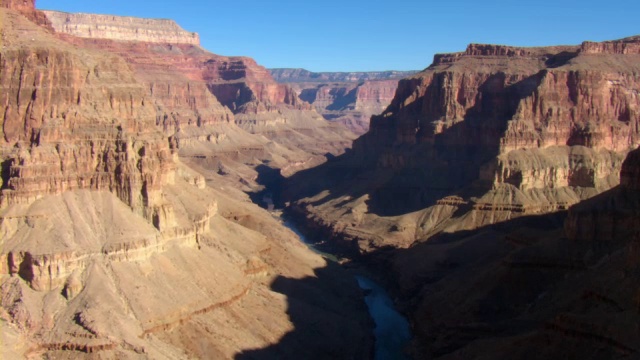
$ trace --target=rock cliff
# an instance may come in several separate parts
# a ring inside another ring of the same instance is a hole
[[[528,359],[559,357],[574,359],[595,359],[638,356],[637,304],[638,290],[638,221],[640,214],[640,199],[637,189],[638,158],[639,150],[634,150],[625,158],[620,175],[620,185],[573,206],[568,210],[551,214],[523,217],[469,231],[442,233],[423,243],[387,256],[388,264],[394,271],[400,290],[413,305],[409,307],[416,329],[415,349],[422,356],[441,359],[523,358]]]
[[[317,82],[321,83],[344,82],[356,82],[380,80],[400,79],[414,74],[418,71],[396,71],[392,70],[388,71],[366,72],[312,72],[304,69],[282,68],[275,68],[269,70],[276,81],[283,83],[298,83]]]
[[[639,144],[638,55],[630,50],[638,40],[631,38],[601,44],[602,52],[593,53],[584,49],[595,47],[588,43],[572,47],[522,48],[472,44],[462,53],[435,56],[434,63],[423,72],[400,81],[395,97],[385,112],[372,118],[370,131],[355,142],[352,153],[333,165],[317,171],[338,172],[337,183],[345,188],[340,192],[332,191],[330,196],[302,188],[302,196],[314,196],[297,204],[302,208],[313,202],[313,213],[330,232],[344,234],[365,249],[388,245],[405,246],[438,232],[471,229],[525,215],[545,213],[563,209],[616,185],[624,155]],[[347,190],[349,181],[353,190]]]
[[[637,232],[638,204],[637,184],[639,131],[639,73],[638,37],[574,46],[530,48],[472,44],[464,52],[434,56],[434,63],[423,72],[400,81],[394,100],[381,115],[372,117],[370,130],[354,143],[353,151],[329,164],[296,175],[286,184],[293,214],[343,252],[360,255],[387,275],[415,328],[414,357],[446,359],[547,358],[595,359],[638,356],[637,336],[638,260]],[[309,184],[309,179],[324,179],[321,183]]]
[[[357,134],[364,134],[368,129],[369,120],[372,115],[380,114],[389,104],[393,98],[399,79],[417,73],[413,71],[358,72],[313,73],[303,69],[270,69],[271,73],[278,82],[289,84],[296,92],[301,99],[313,105],[318,112],[323,115],[325,119],[342,123]]]
[[[187,32],[171,19],[150,19],[94,14],[68,13],[46,10],[44,12],[51,23],[56,32],[68,34],[78,37],[100,39],[109,39],[125,41],[134,41],[158,43],[185,44],[200,45],[198,33]]]
[[[82,38],[61,33],[65,41],[79,46],[108,51],[122,57],[133,69],[137,80],[145,85],[148,95],[157,106],[156,122],[166,134],[172,137],[173,147],[188,144],[201,155],[203,148],[220,147],[220,138],[225,138],[225,153],[230,150],[228,145],[235,143],[237,152],[245,148],[262,149],[263,160],[275,160],[272,164],[277,167],[288,167],[292,164],[297,164],[296,169],[305,168],[322,163],[327,153],[340,155],[354,137],[346,128],[325,121],[311,109],[311,105],[301,100],[290,86],[276,83],[267,70],[252,59],[245,57],[226,57],[210,53],[196,45],[185,43],[171,43],[172,38],[165,38],[163,42],[125,41],[104,38],[101,33],[92,38]],[[288,154],[271,156],[272,150],[265,150],[261,136],[250,136],[247,132],[265,137],[282,145]],[[224,124],[233,124],[241,128],[243,132],[232,130],[225,136],[220,127]],[[131,28],[139,26],[144,29],[147,19],[132,22]],[[130,18],[111,17],[115,23],[130,23]],[[76,20],[82,23],[82,18],[71,17],[67,25],[72,26]],[[230,133],[240,135],[241,139],[228,137]],[[55,20],[58,13],[46,13]]]
[[[223,77],[237,72],[243,75],[235,80],[255,79],[247,69],[256,63],[242,58],[236,64],[246,69],[226,69],[212,71],[203,59],[224,60],[193,45],[78,38],[39,25],[39,12],[21,2],[9,2],[0,12],[3,47],[0,56],[0,109],[2,129],[0,140],[0,278],[3,357],[98,358],[230,358],[250,351],[274,358],[326,357],[336,350],[354,357],[368,356],[371,346],[369,323],[357,284],[342,271],[311,252],[267,212],[250,203],[237,178],[229,179],[219,167],[196,168],[210,161],[226,161],[226,171],[239,173],[245,184],[256,186],[257,171],[246,164],[276,157],[283,166],[313,157],[311,153],[294,151],[237,127],[233,113],[218,101],[201,74]],[[303,111],[277,102],[274,112]],[[317,331],[313,336],[296,330],[311,326]],[[262,145],[260,156],[250,152],[255,143]],[[264,94],[264,103],[277,95]],[[276,344],[286,340],[286,348]]]
[[[0,3],[0,7],[3,7],[12,9],[20,11],[24,11],[35,10],[35,0],[2,0]]]

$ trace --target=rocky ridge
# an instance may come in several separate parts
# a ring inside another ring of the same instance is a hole
[[[313,353],[320,357],[332,348],[359,357],[370,352],[369,323],[356,284],[309,250],[267,213],[252,205],[238,187],[238,176],[249,186],[256,186],[257,170],[231,162],[229,154],[245,164],[276,158],[282,165],[314,156],[304,151],[294,152],[261,136],[251,134],[236,125],[235,114],[219,102],[206,83],[187,70],[175,71],[181,63],[173,49],[222,60],[192,45],[77,38],[28,21],[47,19],[28,2],[3,1],[0,11],[3,49],[0,55],[2,119],[0,205],[0,277],[3,356],[11,358],[33,357],[76,358],[99,356],[119,358],[188,358],[209,356],[227,358],[253,351],[278,357]],[[189,58],[184,66],[198,65],[194,73],[233,74],[226,63],[209,67]],[[291,330],[313,322],[322,342]],[[228,161],[226,168],[197,168],[193,159]],[[238,81],[250,78],[252,62],[241,58]],[[274,101],[271,113],[303,111]],[[349,336],[336,339],[337,327],[348,330]],[[272,346],[284,338],[289,341],[286,349]],[[296,311],[300,306],[310,310],[312,319]],[[354,301],[347,306],[341,298],[346,291]],[[256,144],[262,146],[258,155],[248,152]],[[265,104],[273,93],[264,92],[261,98]],[[315,301],[317,292],[324,294],[322,302]],[[259,104],[262,100],[253,97],[249,102]]]
[[[362,134],[367,131],[370,117],[380,113],[388,106],[394,95],[397,87],[398,79],[415,74],[415,71],[354,72],[332,72],[316,73],[301,69],[270,69],[270,73],[276,81],[290,85],[296,92],[301,99],[313,105],[318,112],[323,115],[325,119],[342,123],[357,134]]]
[[[389,244],[404,246],[438,232],[471,229],[525,215],[561,210],[616,185],[624,155],[638,145],[637,55],[614,45],[606,45],[607,52],[595,55],[584,51],[582,47],[519,48],[489,45],[470,45],[464,53],[435,56],[434,64],[421,73],[400,81],[396,96],[385,112],[372,118],[371,129],[354,143],[353,153],[334,165],[318,170],[343,174],[337,182],[345,190],[330,197],[320,193],[298,203],[303,208],[313,201],[313,213],[335,233],[355,232],[352,239],[363,244],[363,250]],[[353,168],[351,176],[368,179],[348,188],[345,169]],[[303,195],[314,194],[312,190],[306,189]],[[380,242],[378,235],[383,235],[386,240]]]
[[[72,35],[77,37],[119,40],[124,41],[135,41],[157,43],[183,44],[200,45],[199,34],[185,31],[175,21],[167,19],[146,19],[140,18],[93,14],[72,13],[44,10],[43,12],[48,18],[56,32]]]
[[[417,73],[417,71],[397,71],[393,70],[385,71],[355,72],[313,72],[303,69],[281,68],[268,69],[276,81],[283,83],[300,83],[317,82],[322,83],[345,82],[356,82],[382,80],[400,79]]]
[[[78,46],[108,51],[124,58],[128,64],[134,68],[136,79],[144,85],[157,108],[156,123],[171,138],[172,146],[179,149],[183,155],[200,159],[208,157],[213,152],[219,154],[214,161],[225,162],[227,169],[242,167],[240,171],[232,170],[237,181],[255,183],[256,173],[238,160],[237,152],[252,153],[246,163],[258,164],[268,161],[273,168],[287,168],[286,174],[321,163],[326,160],[325,154],[340,155],[355,136],[343,127],[327,122],[311,109],[310,105],[300,100],[290,86],[276,83],[266,69],[248,57],[226,57],[212,54],[195,45],[187,44],[137,42],[95,38],[89,39],[62,35],[64,40]],[[281,145],[278,149],[274,149],[270,141]],[[204,148],[208,154],[203,156]]]
[[[441,359],[483,359],[492,357],[534,359],[553,357],[576,359],[595,359],[625,357],[635,358],[640,351],[635,340],[639,334],[634,325],[637,321],[638,271],[637,223],[640,207],[637,185],[638,158],[639,150],[634,150],[625,158],[620,176],[620,185],[573,206],[568,210],[552,214],[524,217],[470,231],[435,235],[428,241],[386,257],[407,300],[414,305],[407,307],[416,326],[415,348],[419,354]]]
[[[305,224],[344,252],[362,257],[384,271],[415,327],[414,356],[443,359],[544,358],[598,359],[637,356],[637,283],[637,178],[639,131],[638,37],[572,46],[532,48],[471,44],[465,52],[434,56],[434,63],[423,72],[400,81],[394,100],[381,115],[372,117],[370,130],[354,143],[353,151],[329,164],[295,175],[287,185],[286,199],[295,201],[290,210]],[[322,184],[309,184],[308,178],[325,179]]]

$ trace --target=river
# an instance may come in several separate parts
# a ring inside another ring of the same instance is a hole
[[[365,299],[369,312],[375,323],[374,334],[375,340],[375,347],[374,360],[401,360],[408,359],[403,350],[409,343],[411,336],[409,324],[407,320],[395,308],[392,300],[387,293],[384,288],[369,278],[361,275],[356,275],[355,277],[361,289],[366,292]],[[337,261],[336,257],[330,254],[318,250],[296,227],[292,221],[286,220],[283,224],[299,236],[300,238],[310,249],[331,261]]]

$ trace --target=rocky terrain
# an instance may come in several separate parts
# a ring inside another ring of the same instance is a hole
[[[384,113],[372,118],[371,129],[354,143],[353,151],[339,160],[293,179],[289,191],[293,198],[303,198],[297,206],[316,216],[330,233],[355,234],[350,238],[364,251],[390,245],[404,247],[438,232],[471,229],[521,216],[539,214],[561,210],[617,185],[620,168],[625,155],[639,144],[637,80],[639,55],[630,50],[620,50],[614,45],[602,45],[612,51],[595,54],[586,50],[593,45],[586,43],[575,47],[521,48],[487,45],[470,45],[465,52],[436,56],[433,64],[423,72],[401,81],[394,100]],[[315,189],[305,185],[304,176],[328,179],[332,184],[318,184]],[[634,44],[634,39],[625,39],[618,44]],[[619,45],[619,49],[632,49],[632,45]],[[332,189],[330,193],[316,191],[321,189]]]
[[[354,72],[330,72],[316,73],[301,69],[270,69],[270,73],[276,81],[290,85],[303,100],[313,105],[318,112],[323,115],[325,119],[342,123],[357,134],[364,134],[368,129],[371,116],[382,113],[393,99],[399,79],[415,74],[415,71]]]
[[[287,183],[284,199],[293,202],[291,211],[315,233],[332,240],[330,245],[385,270],[415,328],[414,356],[445,359],[546,358],[592,359],[637,357],[637,256],[637,196],[638,150],[639,140],[639,37],[599,43],[587,42],[577,46],[529,48],[472,44],[462,53],[436,55],[433,64],[423,72],[401,81],[392,103],[381,115],[372,117],[370,130],[354,143],[353,151],[325,165],[295,175]],[[323,179],[322,183],[309,183],[309,178]]]
[[[228,58],[209,54],[192,41],[198,37],[181,30],[172,22],[88,15],[66,16],[63,23],[55,13],[36,11],[33,1],[2,0],[0,11],[2,50],[0,54],[0,103],[2,118],[0,204],[0,315],[3,358],[210,358],[255,357],[270,358],[331,357],[337,354],[358,358],[371,353],[370,321],[355,280],[308,249],[270,214],[251,203],[244,191],[258,188],[262,166],[271,171],[294,171],[324,161],[326,153],[341,153],[350,133],[327,123],[286,87],[273,82],[267,71],[248,58]],[[94,20],[104,32],[91,31],[91,38],[76,37],[85,33]]]
[[[281,83],[324,83],[347,82],[357,82],[383,80],[401,79],[417,73],[419,71],[396,71],[392,70],[388,71],[350,72],[312,72],[304,69],[286,68],[275,68],[269,70],[274,79]]]
[[[136,41],[156,43],[188,44],[199,45],[199,37],[197,33],[187,32],[171,19],[148,19],[94,14],[68,13],[46,10],[43,12],[57,32],[84,38],[121,40],[126,41]]]

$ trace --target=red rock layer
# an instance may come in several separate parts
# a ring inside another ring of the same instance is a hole
[[[106,42],[62,37],[29,21],[16,10],[0,8],[3,48],[0,57],[0,245],[0,316],[2,320],[2,358],[49,357],[166,358],[231,358],[239,356],[277,358],[331,357],[337,353],[353,358],[368,358],[371,348],[369,323],[357,284],[337,267],[323,269],[324,260],[310,251],[266,212],[251,204],[235,182],[226,189],[219,184],[232,182],[209,168],[201,169],[220,191],[206,185],[204,177],[177,160],[170,144],[190,126],[204,128],[197,133],[212,143],[228,134],[240,143],[229,152],[256,162],[251,154],[240,154],[243,145],[256,143],[254,137],[231,123],[234,115],[212,96],[201,74],[215,67],[203,63],[215,57],[196,47]],[[264,87],[264,101],[252,97],[250,103],[266,104],[277,97],[278,87]],[[328,301],[316,302],[319,294],[342,294]],[[296,332],[313,324],[317,336]],[[295,307],[288,306],[287,296],[295,291]],[[281,146],[260,137],[264,148]],[[233,73],[215,70],[209,72],[221,77]],[[210,147],[204,158],[217,159]],[[294,108],[278,103],[278,112]],[[220,125],[216,133],[205,125]],[[252,71],[246,67],[240,82]],[[224,205],[219,215],[218,202]]]
[[[298,92],[301,99],[310,103],[328,120],[342,123],[357,134],[363,134],[368,130],[370,117],[380,113],[387,107],[393,98],[398,84],[398,80],[372,80],[368,81],[329,83],[308,82],[302,83],[291,83],[292,87]]]
[[[631,54],[606,60],[575,50],[570,60],[564,53],[554,53],[558,48],[521,49],[508,47],[471,45],[465,53],[460,54],[453,65],[433,65],[421,75],[400,82],[396,97],[387,111],[372,120],[371,131],[354,145],[354,149],[365,157],[372,153],[380,166],[398,167],[409,162],[420,163],[422,157],[386,150],[399,145],[426,146],[423,159],[433,156],[446,158],[447,163],[487,162],[493,157],[507,154],[513,150],[536,149],[543,151],[554,146],[582,146],[599,151],[603,150],[624,153],[638,144],[640,140],[639,128],[640,116],[637,110],[640,105],[635,94],[638,83],[634,74],[638,69],[636,55]],[[469,180],[481,176],[477,168],[464,175]],[[428,155],[440,148],[447,153]],[[501,180],[488,178],[497,186]],[[503,58],[513,58],[507,64]],[[557,63],[559,55],[564,63]]]
[[[162,183],[171,181],[174,166],[172,156],[165,138],[155,130],[155,113],[144,88],[137,83],[127,64],[118,57],[95,53],[81,56],[69,46],[59,41],[55,46],[44,46],[50,39],[42,35],[34,24],[31,33],[22,38],[6,40],[0,64],[5,75],[0,79],[3,146],[2,191],[0,202],[3,206],[18,202],[30,201],[48,194],[58,194],[66,190],[81,189],[109,190],[114,192],[126,203],[140,212],[147,211]],[[26,49],[19,46],[22,41],[28,41],[35,45]],[[9,12],[5,17],[8,21],[15,21],[15,15]]]
[[[580,47],[519,48],[489,45],[470,45],[466,52],[443,57],[436,55],[434,64],[421,73],[400,81],[394,100],[383,113],[372,118],[369,132],[355,141],[352,154],[308,176],[331,179],[343,191],[332,191],[330,195],[314,190],[303,190],[304,176],[290,186],[292,199],[300,199],[298,209],[309,213],[334,237],[350,241],[365,252],[386,245],[404,247],[442,231],[469,230],[521,216],[559,211],[617,185],[619,171],[626,153],[640,144],[640,99],[637,95],[640,84],[636,75],[640,70],[640,55],[632,53],[592,54],[580,51]],[[602,45],[610,48],[634,46],[639,40],[632,38]],[[456,205],[445,200],[454,195],[461,199]],[[345,167],[356,174],[346,175]]]
[[[1,0],[0,3],[0,7],[3,7],[21,11],[28,10],[34,10],[35,8],[35,0]]]

